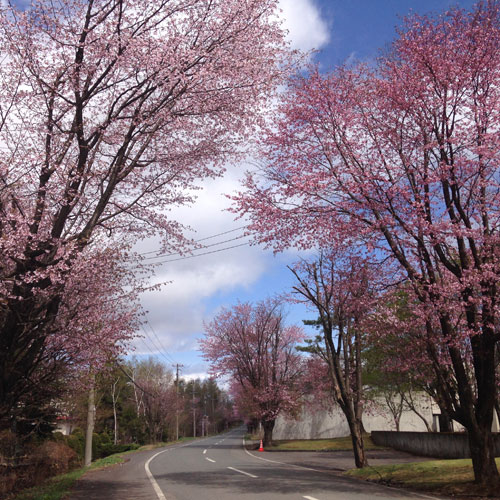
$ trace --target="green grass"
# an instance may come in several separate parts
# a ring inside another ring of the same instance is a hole
[[[70,491],[76,481],[88,471],[102,468],[124,462],[124,456],[139,450],[134,450],[113,455],[97,460],[92,463],[90,467],[83,467],[61,475],[55,476],[42,485],[25,490],[16,496],[14,500],[59,500]]]
[[[134,450],[137,451],[146,451],[151,450],[173,444],[190,441],[194,440],[199,438],[191,437],[181,437],[178,441],[162,442],[151,444],[141,446],[138,450]]]
[[[14,500],[57,500],[61,499],[63,495],[67,494],[74,484],[76,480],[80,478],[86,470],[83,469],[78,469],[68,473],[51,478],[48,482],[42,485],[25,490],[16,496]]]
[[[346,437],[327,439],[303,440],[281,440],[273,441],[273,446],[269,450],[290,451],[348,451],[352,450],[352,442],[350,436]],[[365,435],[364,438],[365,450],[369,450],[384,449],[374,444],[369,435]]]
[[[69,493],[76,481],[82,477],[87,471],[100,469],[124,462],[126,455],[137,452],[150,450],[164,446],[175,444],[176,442],[150,444],[143,446],[136,450],[132,450],[112,455],[95,461],[88,467],[79,468],[65,474],[52,477],[43,484],[39,486],[27,489],[15,496],[13,500],[59,500]],[[181,438],[178,442],[188,441],[195,438]]]
[[[461,459],[457,460],[440,460],[392,465],[383,465],[361,469],[354,469],[344,473],[352,477],[375,481],[416,490],[452,495],[485,494],[489,492],[478,492],[478,486],[473,483],[473,472],[471,459]],[[497,466],[500,466],[500,458],[496,458]]]

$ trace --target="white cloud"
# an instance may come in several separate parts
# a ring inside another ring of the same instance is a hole
[[[148,312],[148,319],[154,329],[160,336],[163,344],[167,349],[184,350],[193,347],[193,335],[203,332],[203,320],[207,311],[203,301],[220,292],[229,292],[239,286],[247,287],[260,277],[266,268],[264,255],[260,249],[241,247],[210,255],[165,264],[155,277],[155,282],[172,281],[160,290],[144,294],[142,302],[144,307]]]
[[[228,241],[243,235],[243,228],[239,230],[202,242],[207,245],[227,241],[227,243],[195,251],[195,254],[217,251],[211,254],[179,260],[180,256],[165,257],[164,260],[170,260],[157,269],[152,283],[167,283],[160,290],[143,293],[142,304],[147,313],[147,319],[160,339],[162,346],[171,353],[197,350],[196,337],[203,332],[203,319],[210,319],[211,312],[206,304],[210,298],[220,293],[229,293],[239,287],[248,288],[260,278],[269,265],[266,254],[260,247],[243,246],[222,251],[218,250],[248,242],[248,237]],[[244,167],[233,168],[222,178],[205,181],[194,205],[178,208],[171,212],[172,217],[196,230],[188,236],[196,240],[244,226],[244,221],[234,221],[234,215],[224,210],[232,204],[222,193],[230,193],[239,188],[238,177],[242,174]],[[140,246],[139,251],[151,250],[159,247],[158,242],[151,240]],[[144,352],[144,342],[139,339],[135,344],[138,351]]]
[[[313,0],[280,0],[279,4],[282,11],[282,16],[284,19],[284,26],[289,32],[288,36],[293,48],[308,51],[312,49],[319,49],[328,43],[329,39],[329,31],[328,26],[325,20],[321,18],[319,9]]]
[[[183,375],[182,378],[183,378],[187,381],[189,381],[199,379],[204,380],[209,378],[209,375],[205,372],[199,372],[195,373],[188,373]]]
[[[156,271],[155,283],[170,281],[160,291],[145,293],[142,300],[149,321],[164,347],[174,358],[176,352],[197,351],[197,338],[203,331],[203,319],[209,319],[218,293],[231,293],[239,287],[251,288],[275,262],[261,248],[244,246],[208,255],[166,263]],[[173,219],[193,228],[195,232],[186,235],[198,239],[232,230],[244,225],[245,221],[234,221],[234,215],[225,210],[232,204],[223,194],[233,192],[241,188],[239,181],[248,165],[230,166],[225,176],[214,180],[203,180],[203,190],[196,192],[197,200],[194,205],[175,209],[170,213]],[[280,0],[284,25],[293,48],[305,51],[320,48],[329,42],[328,24],[321,17],[319,9],[313,0]],[[242,234],[242,229],[203,243],[209,244],[237,237]],[[156,240],[140,243],[139,251],[155,250],[160,246]],[[244,238],[206,249],[206,252],[244,243],[249,238]],[[144,351],[144,343],[140,340],[136,343],[138,351]],[[262,289],[262,298],[266,297],[266,291]]]
[[[175,358],[175,352],[197,351],[197,339],[203,332],[203,320],[210,320],[214,312],[212,308],[219,308],[222,304],[216,299],[218,295],[228,294],[241,289],[250,290],[273,265],[285,265],[284,261],[295,261],[298,255],[296,250],[292,249],[285,252],[278,261],[272,258],[270,251],[263,251],[262,247],[254,246],[243,246],[207,255],[164,263],[156,271],[152,283],[167,283],[160,290],[144,293],[142,297],[142,304],[147,313],[147,319],[160,339],[162,346]],[[241,189],[239,178],[249,165],[240,165],[229,170],[223,178],[205,181],[194,205],[178,208],[171,212],[172,217],[196,230],[188,236],[196,240],[244,226],[245,221],[234,221],[234,215],[225,211],[232,203],[223,194]],[[197,250],[195,254],[217,250],[249,241],[249,236],[202,250]],[[232,239],[244,234],[242,229],[202,242],[207,245]],[[140,251],[156,249],[160,246],[157,241],[149,241]],[[140,339],[135,343],[138,353],[144,352],[144,342]],[[173,260],[181,256],[170,256],[164,260]],[[267,290],[262,290],[262,299],[268,294]],[[155,338],[152,332],[148,331],[154,342]],[[152,342],[146,337],[145,343]]]

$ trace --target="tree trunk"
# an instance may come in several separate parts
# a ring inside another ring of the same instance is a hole
[[[113,402],[113,406],[114,424],[114,445],[117,445],[118,441],[118,423],[117,419],[116,402]]]
[[[360,420],[356,419],[352,422],[348,420],[353,447],[354,459],[356,468],[362,468],[368,466],[368,463],[365,452],[362,431],[362,424]]]
[[[449,433],[453,432],[453,424],[452,420],[449,415],[445,410],[441,408],[441,413],[438,417],[439,423],[439,432]]]
[[[367,434],[367,432],[365,428],[362,420],[361,419],[360,426],[360,430],[361,434]]]
[[[263,442],[264,448],[272,445],[272,437],[273,431],[275,424],[275,420],[267,420],[262,422],[262,425],[264,429],[264,433]]]
[[[92,447],[93,435],[95,416],[95,393],[94,382],[92,382],[92,385],[89,391],[88,403],[87,424],[85,446],[85,457],[84,462],[85,466],[90,466],[92,461]]]
[[[114,428],[114,445],[117,445],[118,441],[118,429],[117,412],[116,407],[118,395],[116,391],[116,386],[119,380],[118,378],[112,385],[111,388],[112,402],[113,406]]]
[[[14,437],[14,448],[13,453],[14,453],[13,457],[11,457],[15,466],[19,465],[19,459],[22,455],[22,451],[21,438],[18,433],[17,430],[17,420],[14,418],[11,423],[11,431]]]
[[[2,305],[3,309],[0,314],[0,428],[9,429],[12,420],[21,416],[25,406],[22,402],[23,398],[31,400],[34,393],[39,401],[43,394],[47,403],[55,396],[49,392],[51,387],[49,380],[40,379],[32,376],[44,361],[44,352],[47,335],[59,308],[60,298],[56,297],[45,300],[39,297],[33,297],[32,288],[37,288],[34,284],[32,287],[15,287],[11,293],[15,298],[9,300]]]
[[[495,459],[493,435],[488,427],[481,428],[478,426],[472,430],[468,430],[468,435],[475,480],[475,482],[486,488],[490,488],[492,492],[497,490],[499,483],[499,474],[496,466]]]
[[[495,461],[495,457],[493,435],[491,431],[497,388],[496,378],[495,351],[496,340],[494,333],[488,328],[484,328],[484,334],[471,338],[471,344],[473,356],[473,362],[477,384],[477,401],[472,407],[475,419],[471,418],[469,420],[472,425],[466,426],[468,434],[474,473],[475,482],[483,486],[492,493],[496,493],[500,484],[498,471]]]

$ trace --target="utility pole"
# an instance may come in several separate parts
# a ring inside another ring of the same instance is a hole
[[[86,466],[90,466],[92,461],[92,448],[93,434],[95,419],[95,414],[96,410],[95,405],[95,376],[93,373],[91,376],[91,386],[89,391],[88,402],[87,421],[87,425],[85,441],[84,464]]]
[[[214,434],[217,434],[216,422],[214,406],[215,393],[214,393],[211,398],[211,407],[212,411],[211,418],[213,423],[214,429]]]
[[[203,428],[202,426],[203,432],[202,436],[207,436],[206,421],[206,395],[204,395],[203,398],[203,418],[202,423],[203,421]]]
[[[193,379],[193,387],[192,395],[193,415],[193,437],[196,437],[196,418],[195,399],[195,383]]]
[[[178,409],[179,401],[178,403],[179,397],[179,368],[183,366],[184,365],[176,364],[176,416],[176,440],[179,440],[179,407]]]

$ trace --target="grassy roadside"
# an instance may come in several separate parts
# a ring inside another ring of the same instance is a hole
[[[273,441],[273,446],[266,448],[266,451],[352,451],[352,443],[351,439],[348,435],[347,437],[325,439],[303,440],[277,440]],[[381,450],[385,448],[375,445],[369,435],[365,435],[364,438],[365,450]],[[258,441],[260,438],[255,435],[246,435],[244,439]]]
[[[196,438],[185,438],[178,441],[157,443],[143,446],[138,449],[119,453],[94,461],[90,467],[82,467],[61,475],[55,476],[47,480],[44,484],[22,491],[16,496],[11,500],[59,500],[69,493],[76,481],[84,475],[88,471],[100,469],[125,462],[126,456],[135,453],[142,451],[146,451],[161,447],[195,439]]]
[[[439,495],[463,497],[470,499],[491,495],[499,499],[498,488],[493,487],[485,491],[480,491],[477,485],[473,483],[473,472],[471,459],[462,459],[460,460],[431,460],[423,462],[388,465],[383,465],[361,469],[353,469],[343,473],[348,476],[360,479],[377,482],[396,487]],[[273,446],[265,451],[352,451],[352,445],[350,437],[341,438],[312,440],[292,440],[274,441]],[[374,444],[369,435],[364,435],[366,450],[376,450],[385,449]],[[245,437],[251,447],[255,447],[260,439],[259,435],[247,435]],[[500,458],[496,458],[497,464],[500,470]]]
[[[352,442],[350,437],[342,437],[340,438],[308,440],[285,440],[275,441],[270,449],[271,450],[288,451],[348,451],[352,450]],[[383,448],[374,444],[369,435],[365,435],[364,438],[365,450],[379,450]]]
[[[466,497],[487,495],[496,493],[497,489],[492,487],[490,491],[480,491],[477,485],[473,483],[473,472],[471,459],[460,459],[458,460],[440,460],[392,465],[383,465],[361,469],[352,469],[344,474],[348,476],[418,491],[453,496],[466,496]],[[500,458],[496,458],[497,466],[500,466]]]

